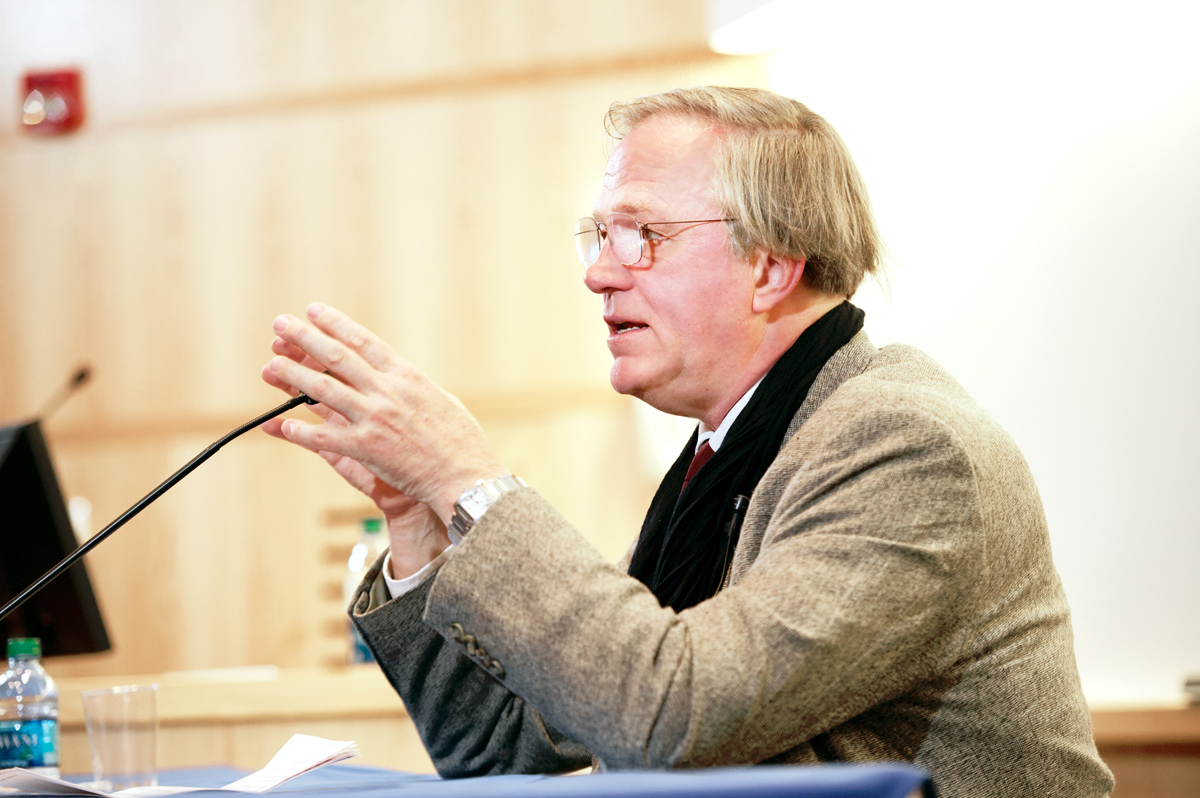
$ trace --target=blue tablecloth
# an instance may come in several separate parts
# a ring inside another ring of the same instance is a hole
[[[513,775],[444,781],[436,776],[409,774],[381,768],[350,765],[332,765],[294,779],[271,791],[268,795],[288,794],[289,798],[346,798],[349,792],[356,798],[527,798],[721,798],[905,798],[913,793],[934,796],[928,776],[918,768],[897,764],[872,765],[761,766],[682,771],[627,772],[567,777]],[[229,767],[166,770],[160,774],[160,784],[176,786],[222,786],[246,774]],[[204,798],[228,797],[231,793],[207,793]]]

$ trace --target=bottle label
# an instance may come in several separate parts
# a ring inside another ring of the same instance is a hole
[[[18,767],[22,768],[43,767],[58,767],[59,757],[57,747],[57,719],[38,719],[36,720],[8,720],[0,721],[0,768]]]

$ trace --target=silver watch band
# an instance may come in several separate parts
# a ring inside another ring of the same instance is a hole
[[[481,480],[462,494],[454,506],[454,512],[449,526],[447,530],[452,543],[458,545],[495,501],[505,494],[527,486],[519,476],[507,475],[487,480]]]

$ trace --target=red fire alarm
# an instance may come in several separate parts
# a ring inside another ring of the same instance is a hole
[[[81,73],[76,69],[47,72],[30,72],[25,74],[22,113],[22,128],[28,132],[43,135],[61,135],[79,128],[84,120],[84,108]]]

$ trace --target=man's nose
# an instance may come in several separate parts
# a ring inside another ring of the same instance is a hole
[[[605,241],[602,246],[597,260],[585,268],[584,277],[585,286],[591,291],[600,294],[616,291],[627,290],[632,287],[632,280],[628,269],[622,265],[615,255],[609,242]]]

